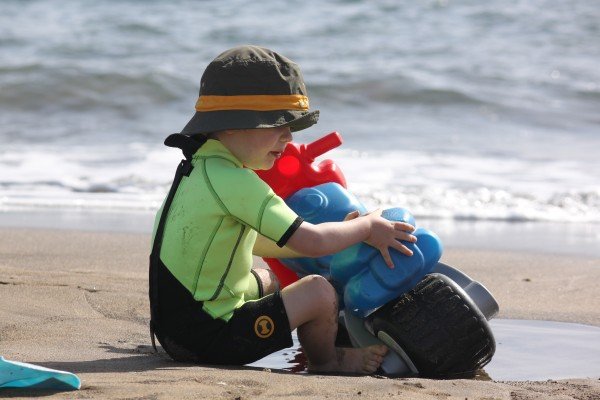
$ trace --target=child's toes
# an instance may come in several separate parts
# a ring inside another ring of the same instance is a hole
[[[380,367],[381,363],[380,361],[372,360],[368,362],[367,363],[365,367],[366,367],[365,369],[370,373],[376,372],[379,367]]]
[[[378,345],[374,346],[374,353],[382,357],[386,355],[389,350],[387,346],[383,345]]]
[[[371,363],[367,363],[364,367],[364,372],[370,374],[375,372],[379,366]]]

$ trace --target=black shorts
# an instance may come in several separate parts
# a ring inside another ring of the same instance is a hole
[[[289,323],[280,292],[276,292],[258,300],[246,302],[243,306],[235,310],[231,319],[227,322],[212,319],[205,328],[197,331],[191,330],[185,333],[184,338],[180,337],[183,332],[178,332],[178,338],[174,339],[169,336],[165,337],[161,341],[163,347],[172,358],[179,361],[214,364],[237,365],[242,365],[254,362],[274,352],[293,345]]]
[[[203,304],[193,299],[191,295],[160,261],[157,270],[158,296],[150,302],[156,301],[160,316],[155,323],[156,336],[167,353],[176,361],[216,364],[241,365],[251,363],[274,352],[293,345],[288,319],[280,291],[253,301],[248,301],[235,311],[229,321],[213,318],[202,309]],[[255,273],[260,288],[261,283]]]
[[[232,317],[219,333],[211,342],[208,348],[207,355],[211,360],[226,364],[247,364],[260,359],[274,352],[293,345],[289,323],[280,292],[277,292],[255,301],[249,301],[235,311]]]

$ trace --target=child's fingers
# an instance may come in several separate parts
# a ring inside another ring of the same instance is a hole
[[[380,248],[380,253],[381,253],[386,264],[390,269],[394,268],[394,266],[391,256],[387,247],[383,247],[385,248]]]
[[[370,215],[381,216],[381,215],[383,211],[381,208],[379,208],[372,211],[366,213],[365,216]]]
[[[403,222],[394,222],[394,229],[402,231],[411,232],[415,231],[415,227],[410,224]]]
[[[409,242],[412,243],[416,243],[417,241],[417,237],[411,234],[404,231],[396,231],[395,236],[396,239]]]
[[[396,240],[395,242],[391,244],[391,248],[392,247],[400,252],[405,255],[410,257],[411,255],[412,257],[413,253],[410,249],[400,242]]]
[[[344,221],[348,221],[357,218],[360,214],[361,213],[357,210],[356,210],[349,213],[345,216]]]

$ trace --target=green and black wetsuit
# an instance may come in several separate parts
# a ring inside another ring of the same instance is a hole
[[[279,294],[258,301],[258,284],[251,271],[253,250],[257,232],[283,246],[302,221],[253,171],[245,168],[219,141],[209,140],[180,168],[180,181],[158,212],[154,227],[150,274],[151,327],[165,349],[173,358],[218,363],[246,363],[291,344],[287,317]],[[267,316],[268,326],[261,322],[262,331],[257,331],[259,318]],[[243,347],[235,350],[236,345]]]

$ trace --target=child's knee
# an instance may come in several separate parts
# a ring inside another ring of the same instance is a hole
[[[334,288],[329,281],[323,277],[319,275],[308,275],[302,279],[307,281],[306,285],[310,286],[310,291],[312,296],[317,299],[324,304],[334,303],[337,308],[337,295]]]

